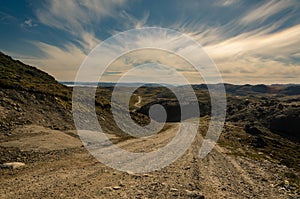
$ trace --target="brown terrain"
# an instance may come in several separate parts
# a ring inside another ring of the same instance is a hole
[[[300,198],[300,192],[300,146],[299,141],[300,99],[299,86],[293,85],[225,85],[227,93],[227,118],[222,134],[215,148],[203,159],[199,159],[199,149],[209,123],[210,106],[207,88],[202,85],[193,85],[198,98],[201,112],[199,132],[194,141],[184,155],[167,167],[149,173],[137,174],[115,170],[98,161],[86,150],[78,136],[72,120],[72,88],[64,86],[47,74],[0,53],[0,153],[0,198],[277,198]],[[168,89],[160,87],[142,87],[136,90],[130,103],[131,116],[138,123],[143,125],[149,122],[148,111],[151,105],[157,103],[162,104],[171,115],[161,132],[147,138],[133,138],[123,133],[115,124],[111,115],[110,102],[112,87],[98,87],[95,103],[99,122],[112,141],[124,149],[135,152],[149,152],[165,146],[175,135],[179,126],[178,116],[180,108],[174,96]]]

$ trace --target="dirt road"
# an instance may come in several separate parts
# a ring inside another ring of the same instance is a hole
[[[25,167],[13,170],[1,170],[0,198],[204,198],[248,198],[297,198],[296,194],[291,193],[277,185],[285,181],[280,174],[288,168],[266,161],[260,162],[245,158],[226,155],[227,150],[218,146],[204,159],[199,159],[198,154],[202,141],[200,132],[191,146],[183,156],[166,168],[145,174],[131,174],[112,169],[95,160],[85,149],[79,140],[73,137],[71,132],[65,134],[65,142],[69,138],[68,148],[61,150],[61,140],[52,140],[48,133],[57,133],[64,139],[60,131],[55,132],[44,128],[33,128],[43,132],[49,142],[60,142],[56,144],[52,143],[43,148],[44,157],[28,161]],[[163,133],[153,136],[149,139],[132,139],[119,142],[119,147],[136,152],[145,152],[157,149],[168,143],[177,132],[178,124],[168,124],[169,128]],[[27,142],[23,150],[32,149],[28,146],[36,144],[36,138],[31,144],[29,140],[24,138]],[[42,135],[36,132],[27,135],[33,137]],[[9,146],[7,142],[1,142],[0,146]]]
[[[134,103],[134,107],[137,108],[141,108],[141,105],[142,97],[138,95],[137,98],[138,98],[137,102]]]

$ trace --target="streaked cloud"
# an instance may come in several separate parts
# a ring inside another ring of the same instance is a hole
[[[218,6],[223,6],[227,7],[228,6],[233,6],[231,5],[240,3],[240,0],[219,0],[215,2],[215,5]]]
[[[300,38],[300,24],[281,31],[273,33],[267,33],[267,35],[263,29],[261,32],[249,33],[244,33],[219,43],[215,45],[206,46],[205,48],[212,57],[216,59],[227,59],[231,57],[241,58],[242,55],[247,54],[257,55],[266,57],[283,56],[288,56],[291,54],[299,52],[300,40],[297,38]]]
[[[98,21],[105,17],[110,16],[116,15],[116,8],[125,4],[125,0],[112,0],[108,1],[104,0],[92,0],[88,1],[80,0],[50,0],[45,3],[41,8],[36,11],[37,18],[46,25],[60,29],[68,31],[73,34],[86,30],[86,26],[88,26],[94,30],[93,23]]]
[[[41,69],[48,72],[59,80],[70,80],[75,77],[78,69],[81,64],[86,56],[82,50],[76,46],[72,44],[66,45],[62,48],[52,45],[40,42],[33,43],[46,55],[42,57],[29,58],[25,59],[26,63],[30,63],[32,65],[37,66]]]
[[[117,8],[125,4],[126,0],[112,0],[108,1],[104,0],[92,0],[88,1],[80,0],[50,0],[45,2],[42,7],[36,10],[36,15],[38,19],[42,24],[62,30],[66,31],[75,36],[85,50],[88,51],[90,50],[98,44],[100,40],[95,36],[95,29],[100,28],[94,25],[99,23],[103,18],[116,16],[116,8]]]
[[[263,2],[265,1],[262,2],[251,10],[242,18],[241,19],[241,23],[245,23],[247,24],[256,22],[260,22],[265,20],[273,15],[278,13],[288,8],[299,5],[299,2],[298,2],[294,0],[287,0],[283,1],[277,0],[270,0],[272,1]]]
[[[55,41],[44,41],[29,39],[44,56],[38,56],[23,60],[27,63],[35,65],[52,74],[59,80],[73,80],[78,68],[88,53],[98,44],[110,36],[129,29],[156,26],[174,29],[189,36],[202,45],[205,50],[218,66],[226,82],[239,83],[270,83],[274,82],[291,83],[289,82],[300,83],[300,14],[300,1],[292,0],[281,1],[277,0],[265,1],[218,0],[210,1],[202,1],[190,0],[184,4],[178,0],[150,4],[145,1],[110,0],[93,0],[89,1],[79,0],[50,0],[44,2],[34,10],[35,16],[18,19],[18,24],[22,23],[28,27],[33,27],[37,23],[44,28],[51,31],[59,37],[63,34],[66,40],[59,43]],[[127,71],[141,64],[148,63],[159,63],[172,66],[187,76],[192,83],[196,83],[202,80],[189,64],[172,54],[160,51],[142,50],[123,56],[114,62],[106,72],[105,77],[107,81],[116,80]],[[130,44],[142,47],[155,42],[163,46],[166,45],[171,46],[174,38],[158,37],[155,33],[142,36],[135,40],[128,40]],[[17,20],[9,14],[0,11],[0,21]],[[199,56],[191,51],[186,44],[182,44],[181,51],[188,53],[195,57]],[[115,45],[116,50],[121,50],[124,46]]]

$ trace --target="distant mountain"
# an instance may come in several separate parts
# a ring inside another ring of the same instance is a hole
[[[292,85],[294,86],[289,86],[282,90],[281,92],[282,94],[291,95],[300,95],[300,85]]]
[[[115,87],[117,83],[113,82],[75,82],[61,81],[60,83],[66,86],[72,87],[75,86],[92,87],[97,87],[95,86],[104,87]],[[155,87],[168,86],[172,86],[168,84],[146,83],[142,86],[147,87]],[[124,87],[136,87],[140,86],[140,83],[118,83],[119,86]]]
[[[278,84],[266,85],[262,84],[254,85],[247,84],[243,85],[237,85],[229,84],[225,83],[224,85],[226,92],[235,95],[245,96],[248,95],[259,95],[268,94],[289,95],[300,95],[300,85],[294,84]],[[201,84],[197,85],[192,85],[194,89],[208,89],[208,86],[204,84]],[[219,85],[217,84],[211,84],[209,87],[213,89]]]
[[[247,84],[243,85],[236,85],[232,84],[224,83],[225,89],[228,93],[242,96],[254,94],[271,94],[294,95],[299,95],[300,93],[300,85],[298,84],[278,84],[266,85],[262,84],[254,85]],[[66,86],[71,87],[75,86],[92,87],[115,87],[116,83],[114,82],[67,82],[62,81],[60,83]],[[142,86],[145,87],[163,87],[161,86],[169,87],[183,87],[186,85],[178,85],[162,84],[150,83],[146,83]],[[192,84],[193,89],[201,89],[206,90],[208,89],[208,85],[204,84]],[[137,83],[117,83],[122,87],[137,87],[141,84]],[[209,84],[210,88],[214,89],[218,87],[219,87],[220,84]]]

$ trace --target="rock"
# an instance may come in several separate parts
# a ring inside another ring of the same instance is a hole
[[[117,186],[113,187],[113,190],[120,190],[122,188],[120,186]]]
[[[183,120],[188,119],[194,117],[199,117],[199,115],[194,115],[196,114],[194,110],[196,106],[200,106],[199,105],[198,103],[185,104],[181,106],[177,100],[158,100],[160,101],[151,102],[143,106],[139,109],[136,111],[139,113],[149,116],[149,112],[150,108],[151,107],[156,104],[163,106],[167,114],[166,122],[180,122],[183,118]],[[154,118],[157,122],[165,122],[165,118],[159,116]],[[200,108],[200,110],[204,110],[200,113],[205,113],[207,108]],[[181,110],[185,110],[182,113]]]
[[[257,137],[252,141],[251,145],[252,143],[252,146],[259,148],[263,148],[267,146],[268,145],[264,140],[262,137]]]
[[[200,192],[198,191],[194,191],[186,190],[187,197],[188,195],[190,198],[201,199],[205,199],[204,195]]]
[[[249,124],[246,124],[244,129],[246,132],[247,133],[253,135],[259,135],[263,133],[256,127]]]
[[[124,187],[126,185],[121,181],[120,180],[119,185],[120,187]]]
[[[129,175],[135,175],[135,173],[131,171],[126,171],[126,174]]]
[[[296,110],[291,110],[285,114],[278,115],[270,120],[270,130],[275,132],[284,133],[288,134],[289,135],[297,137],[298,136],[300,119],[299,114],[300,116],[300,109],[294,109]]]
[[[177,192],[179,190],[175,188],[171,188],[170,191],[173,192]]]
[[[288,180],[284,180],[284,187],[287,188],[288,188],[290,184]]]
[[[106,194],[112,191],[113,189],[110,187],[104,187],[101,191],[102,194]]]
[[[0,167],[0,168],[7,169],[14,169],[25,166],[25,163],[19,162],[10,162],[8,163],[3,163]]]

